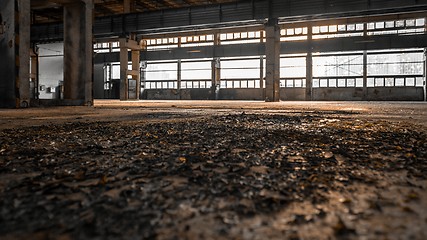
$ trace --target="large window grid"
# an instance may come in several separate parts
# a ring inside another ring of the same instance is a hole
[[[307,40],[308,28],[309,27],[298,27],[294,28],[285,28],[281,29],[280,33],[281,37],[281,41],[298,41]]]
[[[211,88],[212,86],[212,82],[209,80],[183,80],[185,81],[181,81],[181,89],[200,89]]]
[[[425,18],[411,18],[409,19],[403,19],[384,21],[369,22],[365,23],[361,22],[357,23],[337,24],[327,24],[323,25],[321,24],[312,26],[312,38],[317,39],[334,38],[347,37],[364,36],[364,34],[368,35],[388,35],[392,34],[396,35],[403,34],[418,34],[425,33],[426,30],[425,25],[426,25]],[[307,40],[307,27],[302,26],[298,27],[292,27],[290,28],[285,25],[281,30],[281,41],[296,41]]]
[[[218,33],[214,33],[210,34],[206,34],[189,36],[172,37],[154,38],[150,38],[146,39],[147,45],[147,51],[163,50],[181,47],[189,47],[210,46],[214,45],[214,35]],[[257,31],[245,31],[241,32],[219,33],[219,40],[223,45],[234,44],[258,43],[266,40],[261,37],[265,34],[263,30]]]
[[[371,75],[422,75],[424,70],[424,64],[423,66],[424,59],[423,52],[419,50],[408,50],[408,52],[394,52],[388,53],[368,54],[368,74]]]
[[[285,88],[306,88],[306,55],[282,55],[280,61],[280,87]]]
[[[258,43],[264,40],[260,37],[265,36],[265,32],[263,31],[245,31],[245,32],[225,33],[220,34],[220,40],[222,45],[235,44],[254,43]]]
[[[243,88],[261,88],[261,74],[265,75],[265,60],[262,58],[225,58],[221,60],[221,83],[220,88],[232,88],[236,89]],[[264,70],[262,74],[261,70],[261,65]],[[265,87],[265,82],[263,79],[263,83]]]
[[[147,67],[143,71],[143,88],[148,89],[177,89],[178,68],[177,61],[170,61],[168,62],[147,62]]]
[[[363,77],[359,76],[348,76],[344,77],[340,76],[336,76],[334,77],[315,77],[313,78],[313,82],[312,84],[313,88],[346,88],[363,87]]]
[[[181,89],[195,89],[212,88],[212,81],[211,79],[212,75],[212,70],[211,66],[212,64],[212,60],[206,59],[205,60],[191,61],[182,61],[181,64],[181,86],[180,84]]]
[[[102,42],[98,43],[95,43],[93,47],[94,47],[94,52],[99,53],[117,52],[121,50],[120,49],[119,42]]]
[[[413,49],[409,49],[404,52],[380,52],[368,55],[367,69],[368,73],[367,86],[370,87],[422,87],[424,80],[423,76],[424,72],[424,55],[422,50]]]
[[[367,82],[367,87],[422,87],[424,83],[424,77],[421,75],[414,75],[412,76],[382,76],[368,77]]]
[[[344,37],[348,37],[363,36],[364,32],[364,24],[362,23],[352,23],[348,24],[328,25],[312,26],[313,39],[335,38]]]
[[[398,20],[392,21],[385,21],[371,22],[367,24],[367,35],[374,35],[397,34],[419,34],[425,32],[425,18],[417,18],[415,19]]]
[[[368,53],[366,87],[420,87],[424,85],[424,58],[422,50],[405,49],[401,52],[387,52],[377,51]],[[178,61],[168,62],[176,67],[162,67],[165,62],[151,62],[144,72],[145,89],[210,88],[212,84],[212,77],[211,60],[183,60],[180,73],[181,79],[178,84]],[[313,87],[327,87],[331,88],[346,87],[363,87],[363,52],[342,53],[313,54]],[[403,19],[356,23],[328,24],[312,26],[313,39],[361,36],[365,35],[412,34],[426,33],[426,23],[425,18],[411,18]],[[217,34],[222,45],[231,44],[240,44],[265,42],[265,32],[261,30],[249,31],[205,34],[190,36],[169,37],[146,39],[148,50],[160,50],[166,48],[206,46],[214,44],[215,34]],[[256,56],[251,58],[221,58],[221,88],[259,88],[265,85],[265,80],[261,81],[265,75],[265,61]],[[280,86],[284,88],[293,88],[306,87],[306,78],[305,53],[304,56],[282,56],[280,64],[281,73],[280,80]],[[308,26],[300,25],[282,25],[281,33],[281,41],[296,41],[308,39]],[[120,51],[119,42],[101,43],[94,44],[95,52]],[[111,75],[111,79],[119,79],[119,66],[113,64],[106,74]],[[160,67],[156,69],[149,69],[155,66]],[[103,87],[108,90],[108,84]],[[263,67],[264,73],[260,72]]]
[[[147,45],[147,51],[151,51],[158,50],[166,49],[177,48],[178,46],[179,41],[178,37],[170,37],[168,38],[162,38],[150,39],[146,39]]]
[[[313,77],[312,88],[346,88],[363,87],[363,52],[342,52],[340,53],[320,54],[316,54],[313,57]]]
[[[408,19],[400,19],[383,21],[351,23],[344,24],[321,24],[312,26],[313,39],[335,38],[344,37],[351,37],[367,35],[378,35],[421,34],[426,32],[426,22],[425,18],[410,18]],[[162,50],[176,48],[180,46],[185,47],[210,46],[214,44],[214,34],[218,34],[214,32],[200,35],[154,38],[149,38],[145,39],[148,51]],[[265,32],[262,30],[247,31],[224,33],[219,33],[219,39],[223,45],[232,44],[254,43],[265,42]],[[281,41],[298,41],[307,40],[308,27],[303,25],[296,27],[290,27],[283,25],[281,31]],[[94,51],[100,53],[121,51],[118,42],[102,42],[94,44]]]
[[[305,88],[306,86],[306,80],[305,76],[304,78],[300,77],[302,78],[281,78],[280,83],[280,87],[285,88]]]
[[[400,52],[370,52],[367,56],[367,87],[422,87],[424,83],[424,58],[422,50],[407,49]],[[363,72],[363,52],[350,52],[345,53],[313,54],[313,88],[357,88],[364,87]],[[259,88],[266,85],[264,79],[261,85],[261,80],[265,75],[265,58],[227,58],[221,59],[221,81],[220,88],[227,89]],[[181,60],[181,81],[179,87],[185,89],[212,88],[212,59],[204,60]],[[145,72],[145,89],[178,89],[178,61],[172,62],[150,62]],[[280,67],[281,71],[280,88],[306,88],[306,55],[300,55],[281,56]],[[111,75],[117,75],[118,69]],[[113,69],[120,66],[113,65]],[[261,74],[261,65],[264,70]]]
[[[363,76],[363,53],[353,52],[355,53],[342,53],[328,54],[322,55],[316,54],[313,58],[313,77],[326,77],[349,76]]]

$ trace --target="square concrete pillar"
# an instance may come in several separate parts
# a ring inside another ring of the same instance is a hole
[[[0,76],[0,107],[7,107],[11,108],[28,107],[30,103],[30,68],[29,70],[30,58],[29,52],[30,46],[30,1],[24,0],[1,0],[0,3]]]
[[[127,45],[127,39],[122,37],[119,41],[120,47],[120,100],[128,100],[129,98],[128,93],[129,86],[128,77],[127,70],[128,72],[129,55]]]
[[[93,22],[93,0],[86,0],[84,1],[71,1],[64,5],[64,99],[66,104],[75,105],[93,105],[93,36],[92,32]]]
[[[312,89],[313,83],[313,56],[312,51],[313,53],[312,46],[312,27],[310,23],[307,28],[308,28],[307,39],[307,46],[306,67],[306,83],[305,100],[310,102],[313,98],[313,87]]]
[[[30,68],[30,78],[32,83],[30,83],[30,93],[31,99],[39,99],[39,90],[38,86],[39,86],[38,70],[39,66],[38,49],[39,48],[35,47],[30,49],[30,63],[31,61]]]
[[[140,73],[140,55],[141,51],[145,50],[146,46],[145,47],[144,41],[137,42],[136,40],[124,38],[119,39],[120,49],[120,100],[130,100],[128,99],[136,100],[140,99],[141,84]],[[129,92],[130,88],[129,80],[134,80],[136,84],[134,85],[136,91],[134,96],[130,96]],[[129,58],[129,50],[131,53],[131,65],[132,69],[128,70]],[[131,79],[127,78],[131,75]]]
[[[266,76],[265,97],[266,102],[276,102],[280,101],[280,30],[277,19],[269,19],[269,20],[265,27],[266,35]]]
[[[221,62],[220,58],[214,58],[211,63],[212,75],[211,98],[213,100],[219,100],[219,93],[221,81]]]

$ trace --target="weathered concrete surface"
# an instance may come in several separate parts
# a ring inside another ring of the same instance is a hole
[[[277,19],[270,19],[265,28],[266,36],[266,86],[265,91],[266,101],[271,102],[275,102],[280,101],[280,46],[280,29],[277,24]]]
[[[427,186],[426,103],[366,102],[282,102],[272,103],[244,101],[95,101],[95,108],[77,107],[0,110],[0,179],[1,239],[265,239],[427,239]]]
[[[18,1],[10,0],[5,0],[0,2],[0,9],[2,33],[0,33],[0,92],[0,107],[25,107],[29,106],[30,92],[30,86],[29,82],[30,72],[29,66],[30,34],[30,2],[22,0]]]
[[[333,114],[343,114],[346,118],[361,119],[365,118],[392,121],[398,121],[410,123],[427,130],[427,103],[423,102],[294,102],[290,101],[273,103],[267,103],[260,101],[150,101],[127,101],[123,102],[116,100],[95,100],[95,108],[79,107],[60,107],[44,108],[22,109],[18,110],[6,109],[0,109],[0,129],[10,128],[24,126],[30,126],[59,123],[76,122],[111,121],[137,120],[141,114],[146,114],[162,112],[169,113],[189,113],[202,116],[208,114],[226,114],[238,112],[252,113],[278,113],[301,114],[309,114],[321,111]],[[155,117],[151,120],[156,121]]]
[[[64,7],[64,99],[71,101],[79,105],[91,105],[93,100],[92,92],[93,82],[93,52],[92,19],[93,5],[92,1],[77,1],[74,3],[66,4]]]
[[[15,107],[15,93],[14,89],[15,85],[15,60],[14,37],[14,30],[15,26],[14,19],[14,0],[9,0],[7,1],[0,1],[0,14],[3,22],[1,24],[5,24],[1,27],[3,27],[4,33],[0,35],[0,73],[2,77],[0,79],[0,107]]]

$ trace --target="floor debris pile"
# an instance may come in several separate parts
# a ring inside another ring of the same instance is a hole
[[[328,239],[339,237],[350,239],[427,239],[427,136],[425,131],[403,123],[345,117],[342,113],[331,114],[319,112],[310,114],[250,114],[242,113],[175,119],[166,115],[158,116],[159,122],[134,121],[120,122],[80,122],[28,128],[4,129],[0,136],[0,239],[30,238],[35,239],[160,239]]]

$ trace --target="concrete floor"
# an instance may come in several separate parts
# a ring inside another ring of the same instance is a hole
[[[117,239],[131,239],[141,233],[155,234],[157,239],[427,239],[427,192],[426,165],[427,102],[286,102],[270,103],[250,101],[135,101],[97,100],[94,107],[61,107],[18,109],[0,109],[0,170],[0,222],[4,223],[0,228],[0,239]],[[257,201],[274,212],[254,211],[254,216],[238,215],[235,211],[235,205],[251,210]],[[162,217],[146,224],[139,214],[156,210]],[[274,158],[296,167],[290,173],[288,168],[279,168],[268,164]],[[196,184],[187,179],[199,176],[204,182]],[[246,174],[236,175],[235,166],[242,168]],[[255,195],[237,195],[231,190],[243,188],[241,193]],[[285,195],[275,190],[289,187]],[[211,190],[224,192],[229,195],[215,195]],[[255,145],[246,139],[258,139]],[[220,179],[225,179],[227,184],[218,184]],[[173,178],[171,187],[164,184]],[[174,155],[185,153],[186,159]],[[205,173],[201,165],[210,167]],[[261,190],[257,188],[259,184],[267,186]],[[237,177],[246,181],[231,181]],[[147,189],[157,189],[148,195]],[[52,219],[40,215],[49,213]],[[125,207],[115,210],[122,203]],[[271,132],[278,133],[271,138]]]
[[[168,113],[172,116],[188,117],[201,116],[208,114],[224,114],[236,112],[257,113],[286,113],[295,114],[302,113],[309,114],[318,111],[336,114],[343,114],[347,117],[358,119],[359,118],[365,118],[381,120],[398,121],[410,123],[427,130],[427,102],[285,102],[269,103],[257,101],[138,101],[129,101],[123,102],[116,100],[96,100],[93,107],[61,107],[18,109],[0,109],[0,129],[28,126],[34,126],[67,122],[98,121],[116,121],[137,120],[147,114],[154,113]],[[154,117],[147,120],[156,121]]]

